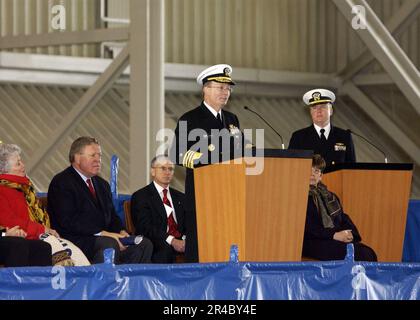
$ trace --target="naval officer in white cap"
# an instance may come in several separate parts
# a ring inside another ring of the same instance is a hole
[[[332,91],[325,89],[314,89],[305,93],[303,97],[303,101],[309,108],[313,123],[311,126],[294,132],[290,140],[288,149],[294,149],[313,150],[315,154],[319,154],[325,159],[327,166],[337,163],[341,163],[346,162],[351,163],[356,162],[355,150],[351,135],[349,131],[336,127],[332,125],[330,119],[333,113],[333,104],[335,101],[335,95]]]
[[[218,64],[205,69],[197,77],[197,82],[202,91],[203,101],[198,107],[183,114],[178,121],[175,133],[174,142],[170,151],[170,158],[176,163],[186,167],[185,193],[186,221],[186,238],[185,257],[187,262],[198,262],[198,251],[196,225],[193,168],[199,165],[215,163],[225,160],[226,150],[230,150],[230,155],[236,154],[237,145],[241,148],[242,136],[239,126],[239,121],[236,115],[223,109],[229,100],[235,82],[231,79],[232,67],[226,64]],[[229,136],[222,141],[219,136],[214,134],[215,130]],[[228,141],[229,146],[222,146],[223,141]],[[196,130],[188,137],[192,130]],[[196,135],[197,131],[201,135]]]

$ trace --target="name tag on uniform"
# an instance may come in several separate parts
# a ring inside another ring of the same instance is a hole
[[[346,151],[346,145],[342,143],[336,143],[334,146],[334,150],[337,151]]]

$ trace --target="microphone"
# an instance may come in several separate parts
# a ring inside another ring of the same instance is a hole
[[[284,144],[283,138],[268,122],[258,113],[254,111],[247,106],[244,106],[244,109],[251,112],[255,114],[262,120],[280,137],[281,141],[282,150],[283,149],[285,149]]]
[[[363,136],[352,131],[353,130],[347,129],[347,131],[351,134],[355,135],[361,138],[376,149],[383,154],[385,163],[388,163],[388,160],[386,155],[385,152],[371,142]]]

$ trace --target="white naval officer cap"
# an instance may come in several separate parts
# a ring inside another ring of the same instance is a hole
[[[196,78],[197,82],[200,86],[203,86],[206,82],[213,81],[220,83],[226,83],[231,85],[235,85],[235,84],[231,78],[232,68],[230,65],[224,64],[218,64],[210,67],[204,70],[198,75],[197,80]]]
[[[311,106],[318,104],[325,103],[334,103],[335,99],[336,99],[335,94],[331,91],[326,89],[322,89],[318,88],[320,89],[314,89],[307,92],[303,95],[303,100],[306,105]]]

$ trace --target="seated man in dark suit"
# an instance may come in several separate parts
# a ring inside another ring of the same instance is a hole
[[[151,239],[153,246],[153,252],[152,261],[156,263],[174,263],[177,253],[183,253],[185,250],[185,239],[184,232],[185,228],[184,194],[174,189],[169,187],[171,181],[174,173],[174,163],[167,157],[162,155],[154,158],[151,162],[151,174],[153,178],[153,182],[134,193],[131,199],[131,212],[134,225],[138,234],[143,234]]]
[[[69,154],[71,166],[56,175],[50,183],[48,193],[48,212],[50,213],[51,223],[60,235],[76,244],[85,254],[92,263],[100,263],[104,262],[103,251],[108,248],[113,248],[115,252],[115,263],[151,263],[152,245],[149,239],[144,238],[141,243],[125,247],[119,240],[130,235],[122,228],[122,223],[114,208],[109,184],[105,180],[98,176],[101,168],[101,148],[98,141],[94,138],[88,137],[80,137],[72,143]]]
[[[288,149],[294,149],[313,150],[315,154],[319,154],[325,159],[327,166],[336,163],[340,163],[347,162],[352,163],[356,162],[355,150],[350,132],[342,129],[331,124],[330,119],[333,113],[333,104],[335,100],[335,94],[329,90],[323,89],[314,89],[305,93],[303,97],[304,103],[309,106],[311,116],[313,123],[312,125],[294,132],[290,140]]]

